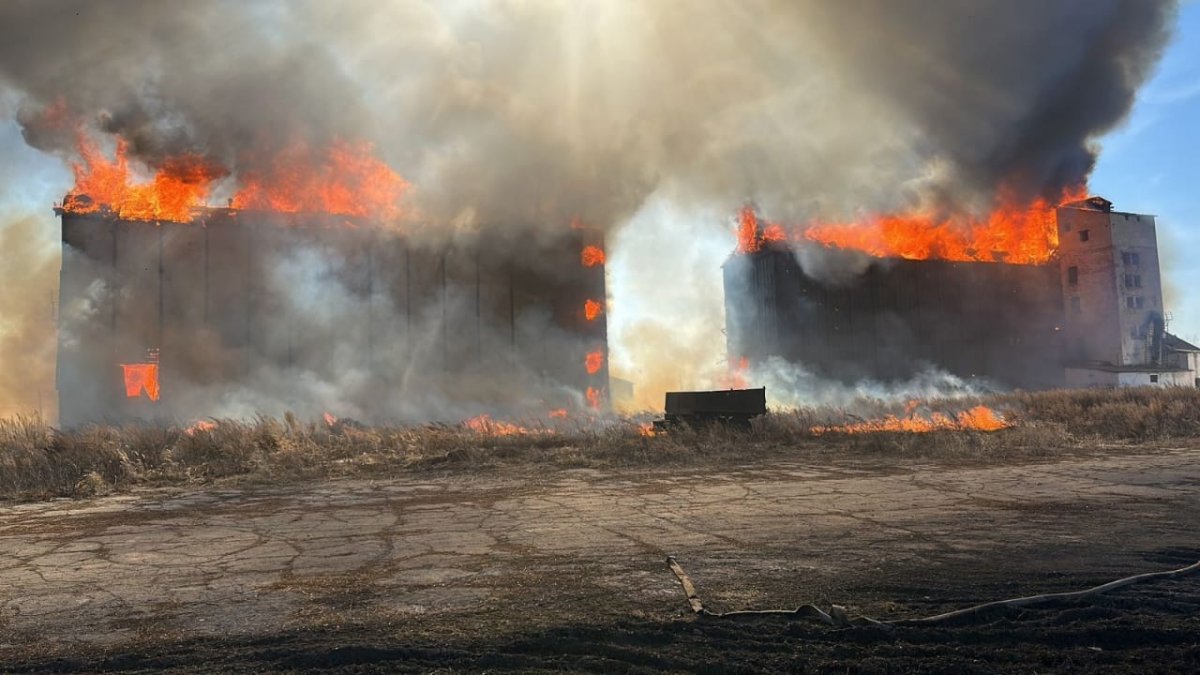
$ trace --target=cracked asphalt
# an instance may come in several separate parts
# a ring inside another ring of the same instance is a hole
[[[1097,581],[1162,568],[1155,551],[1200,549],[1200,448],[1128,453],[1120,452],[1008,466],[887,465],[846,461],[827,466],[782,462],[705,472],[567,470],[547,473],[419,476],[373,481],[344,480],[275,486],[218,487],[193,491],[155,490],[89,500],[0,505],[0,655],[56,654],[185,639],[249,637],[369,620],[432,634],[442,631],[510,632],[592,618],[600,621],[626,616],[668,620],[686,613],[685,600],[662,558],[674,554],[694,578],[706,605],[718,610],[789,606],[825,599],[878,615],[939,610],[996,593],[1020,594],[1022,574],[1035,578],[1037,590],[1075,590],[1080,569]]]

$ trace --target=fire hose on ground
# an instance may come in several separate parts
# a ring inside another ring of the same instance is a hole
[[[937,624],[977,614],[990,609],[1004,607],[1024,607],[1056,601],[1081,599],[1094,596],[1126,586],[1147,581],[1181,577],[1200,572],[1200,561],[1175,570],[1139,574],[1115,580],[1090,588],[1078,591],[1042,594],[989,602],[927,617],[881,621],[865,616],[850,616],[844,606],[833,605],[828,612],[812,604],[805,605],[792,609],[739,610],[724,612],[715,612],[704,607],[690,578],[673,556],[668,556],[666,562],[681,584],[692,612],[697,615],[712,618],[735,618],[757,616],[781,616],[789,618],[813,619],[834,627],[873,626],[890,630],[898,626],[917,626]]]

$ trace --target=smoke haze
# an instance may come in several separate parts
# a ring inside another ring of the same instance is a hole
[[[152,167],[181,152],[199,153],[231,170],[228,187],[296,140],[317,144],[336,138],[374,142],[380,155],[413,185],[414,208],[427,223],[563,226],[575,216],[612,232],[625,226],[641,232],[611,236],[620,269],[636,274],[729,226],[710,214],[729,214],[749,200],[774,219],[851,218],[859,212],[929,205],[952,211],[986,208],[1001,187],[1032,198],[1084,182],[1095,159],[1095,139],[1124,119],[1168,38],[1178,4],[1170,0],[984,0],[954,4],[938,0],[747,0],[739,3],[692,0],[407,0],[361,2],[193,0],[185,3],[127,0],[118,4],[71,0],[9,0],[0,7],[0,85],[20,102],[13,114],[30,146],[70,159],[74,138],[45,120],[45,110],[57,102],[100,134],[121,135],[133,156]],[[647,379],[646,397],[667,386],[712,384],[711,354],[723,352],[723,312],[711,296],[722,260],[702,243],[668,282],[696,292],[663,303],[645,302],[640,316],[615,306],[614,359],[632,379]],[[706,214],[703,222],[643,217],[654,195],[667,195],[678,213]],[[678,321],[650,317],[670,306]],[[6,304],[5,316],[34,310]],[[653,292],[639,282],[613,286]],[[5,342],[4,362],[17,358]]]

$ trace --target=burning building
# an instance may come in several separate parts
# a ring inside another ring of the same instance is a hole
[[[781,226],[762,223],[752,214],[742,216],[739,249],[723,267],[729,355],[757,362],[774,356],[807,367],[819,375],[847,381],[905,379],[933,366],[967,379],[977,378],[1017,388],[1149,384],[1196,384],[1196,358],[1200,351],[1166,332],[1153,216],[1116,212],[1105,199],[1071,200],[1057,208],[1036,207],[1028,217],[994,216],[975,230],[972,240],[951,238],[947,230],[919,220],[897,219],[882,222],[879,232],[842,226],[814,226],[792,236]],[[807,240],[799,246],[842,247],[867,253],[864,271],[847,279],[823,280],[807,272],[797,256],[795,238]],[[1005,243],[1003,252],[984,251],[980,241]],[[917,232],[943,241],[919,240]]]
[[[378,226],[361,217],[224,208],[192,208],[184,219],[152,220],[124,217],[109,208],[85,208],[77,195],[60,207],[63,249],[58,376],[60,422],[68,426],[86,421],[158,418],[179,420],[291,410],[312,416],[325,410],[372,419],[462,419],[482,411],[525,416],[529,411],[603,405],[607,386],[604,256],[600,232],[564,226],[557,235],[514,228],[484,228],[465,237],[422,237]]]

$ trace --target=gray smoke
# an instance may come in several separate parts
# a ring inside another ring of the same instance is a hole
[[[79,0],[10,0],[0,7],[0,81],[26,96],[22,116],[30,144],[61,151],[63,139],[33,123],[42,107],[60,99],[100,129],[125,136],[138,156],[153,164],[180,150],[204,153],[235,170],[254,164],[297,137],[319,142],[335,136],[376,141],[387,159],[418,186],[425,216],[449,219],[468,210],[492,222],[561,221],[577,215],[606,226],[618,223],[663,182],[679,182],[698,199],[734,204],[752,198],[777,217],[824,215],[931,200],[960,207],[988,198],[1002,182],[1029,196],[1084,181],[1096,154],[1090,142],[1123,118],[1166,41],[1177,4],[1170,0],[993,0],[951,4],[937,0],[862,0],[851,2],[764,0],[720,4],[695,0],[580,2],[549,0],[485,3],[420,0],[344,3],[127,0],[117,5]]]

